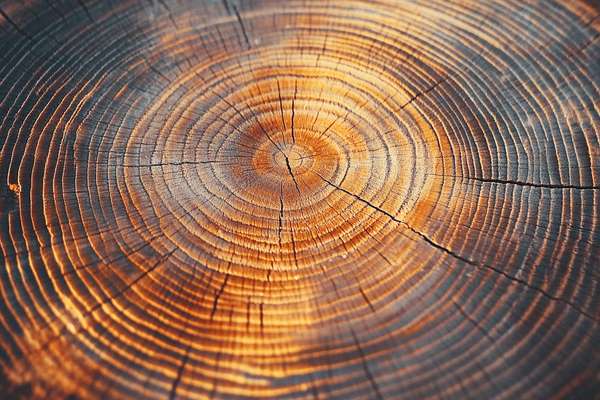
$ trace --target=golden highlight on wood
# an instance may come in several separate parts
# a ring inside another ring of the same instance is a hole
[[[0,1],[0,399],[293,399],[468,399],[591,399],[600,396],[600,7],[594,1],[522,0],[198,0],[118,1],[76,0]]]

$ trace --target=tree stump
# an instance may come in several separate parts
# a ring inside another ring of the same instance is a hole
[[[2,398],[96,399],[307,398],[475,398],[593,398],[600,395],[600,8],[596,1],[438,0],[299,0],[9,1],[0,2],[0,351]]]

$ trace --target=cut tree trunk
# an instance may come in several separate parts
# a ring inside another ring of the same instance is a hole
[[[0,398],[156,399],[245,398],[447,398],[502,399],[595,398],[600,396],[600,7],[596,1],[446,0],[298,0],[0,1]]]

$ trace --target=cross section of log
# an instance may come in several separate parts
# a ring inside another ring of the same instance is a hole
[[[600,393],[600,8],[595,1],[449,0],[297,0],[19,1],[0,1],[0,398],[102,399],[305,398],[325,399],[518,398],[596,398]]]

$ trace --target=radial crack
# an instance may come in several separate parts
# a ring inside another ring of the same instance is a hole
[[[168,16],[168,17],[175,28],[178,28],[178,26],[174,17],[173,16],[170,8],[164,0],[157,0],[164,9],[166,9]]]
[[[216,294],[214,298],[213,304],[211,312],[210,319],[212,321],[217,311],[218,306],[218,302],[221,296],[222,295],[227,284],[230,276],[231,275],[227,274],[220,288]]]
[[[427,243],[433,247],[467,264],[475,267],[479,269],[483,269],[491,271],[502,276],[511,281],[531,290],[536,291],[549,300],[560,302],[570,307],[586,317],[595,323],[598,323],[598,318],[587,312],[571,301],[563,298],[552,295],[545,290],[536,286],[531,285],[526,281],[511,275],[493,266],[477,262],[461,255],[452,250],[445,247],[439,244],[423,233],[418,231],[406,222],[399,219],[390,213],[355,194],[339,186],[334,184],[316,172],[314,173],[328,184],[349,195],[364,203],[373,209],[387,216],[394,221],[399,223],[418,236]]]
[[[77,0],[79,4],[84,11],[89,20],[93,23],[95,22],[95,21],[91,15],[91,14],[88,8],[85,4],[83,0]]]
[[[27,39],[32,42],[36,42],[35,41],[31,35],[30,35],[19,27],[6,13],[1,7],[0,10],[0,14],[15,30],[15,31]]]
[[[372,312],[374,312],[376,311],[373,305],[360,285],[359,286],[359,290],[363,298],[368,305]]]
[[[292,168],[290,164],[288,156],[284,154],[286,165],[289,173],[295,185],[298,194],[300,194],[300,191],[299,186],[293,173]]]
[[[470,180],[488,183],[505,184],[509,184],[526,187],[546,188],[553,189],[565,189],[588,190],[599,190],[600,186],[594,185],[582,185],[560,184],[551,184],[537,183],[527,182],[512,180],[507,180],[492,178],[486,178],[472,177],[456,175],[443,175],[446,177],[457,178],[459,179]],[[439,174],[427,174],[433,176],[442,176]]]
[[[189,354],[193,345],[190,342],[186,348],[184,355],[180,364],[178,368],[177,373],[170,390],[169,399],[171,400],[175,399],[177,389],[180,383],[186,365],[189,359]]]
[[[356,347],[358,350],[360,355],[363,368],[365,374],[371,385],[375,394],[375,398],[383,400],[383,397],[380,390],[378,385],[374,377],[369,368],[365,353],[356,335],[355,331],[352,328],[351,331]]]
[[[450,78],[448,77],[444,77],[425,90],[419,92],[413,96],[397,110],[395,111],[400,111],[420,97],[429,93],[437,87],[448,80]]]
[[[495,343],[495,341],[485,329],[475,320],[468,315],[456,301],[452,300],[451,299],[452,303],[462,316],[466,319],[487,338],[490,342]]]
[[[243,34],[244,39],[249,50],[251,48],[251,44],[250,43],[247,32],[240,14],[235,4],[231,4]]]

